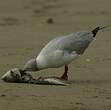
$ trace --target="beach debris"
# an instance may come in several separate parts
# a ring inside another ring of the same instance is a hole
[[[6,72],[1,78],[2,80],[6,82],[17,83],[25,83],[36,84],[51,85],[61,85],[65,86],[69,84],[66,82],[66,80],[61,79],[58,77],[53,77],[55,76],[49,77],[39,77],[36,79],[32,77],[33,76],[28,73],[24,72],[17,68],[13,68],[15,69],[12,69]]]

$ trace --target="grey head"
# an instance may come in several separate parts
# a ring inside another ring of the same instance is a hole
[[[30,59],[25,65],[23,69],[23,71],[38,71],[36,59]]]
[[[92,31],[93,37],[95,37],[98,31],[108,27],[110,26],[104,26],[102,27],[97,27],[93,30]]]

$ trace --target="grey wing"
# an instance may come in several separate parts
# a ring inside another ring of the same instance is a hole
[[[69,35],[71,36],[65,37],[65,38],[61,40],[60,44],[60,48],[63,50],[65,50],[69,52],[70,53],[74,52],[74,51],[78,54],[83,54],[85,50],[89,45],[92,40],[93,40],[92,33],[88,32],[80,32],[78,33]]]
[[[61,40],[65,38],[64,37],[58,37],[52,40],[47,44],[45,46],[41,51],[39,54],[40,55],[45,55],[57,50],[60,49],[61,45],[61,43],[59,42],[63,41]]]
[[[90,34],[92,33],[88,32],[78,32],[80,33],[76,33],[70,34],[66,36],[58,37],[52,40],[41,50],[40,54],[50,54],[48,53],[55,51],[55,50],[59,50],[68,51],[66,52],[71,53],[75,51],[79,54],[82,54],[84,51],[88,46],[92,39],[92,36],[90,39]]]

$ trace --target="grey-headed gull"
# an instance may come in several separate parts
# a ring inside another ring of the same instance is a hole
[[[65,70],[63,76],[62,74],[61,78],[67,80],[68,78],[67,71],[68,73],[68,64],[72,62],[73,60],[77,58],[84,53],[84,52],[91,42],[92,42],[96,35],[98,31],[102,29],[108,27],[106,26],[102,27],[98,27],[91,31],[84,31],[73,33],[68,35],[55,38],[48,43],[40,52],[37,57],[28,61],[25,65],[23,69],[23,71],[37,71],[48,68],[57,68],[63,66],[65,66]]]

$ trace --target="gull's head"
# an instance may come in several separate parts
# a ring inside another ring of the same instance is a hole
[[[38,71],[37,64],[37,63],[36,59],[32,59],[28,61],[25,65],[23,69],[25,71]]]

